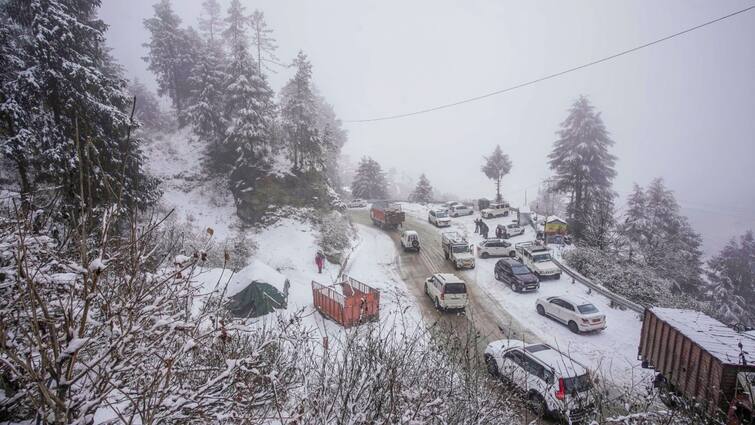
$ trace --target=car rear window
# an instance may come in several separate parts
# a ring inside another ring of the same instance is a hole
[[[576,390],[578,392],[582,392],[590,390],[592,387],[592,382],[588,373],[580,376],[568,378],[564,378],[564,383],[567,394]]]
[[[466,293],[466,287],[464,283],[446,283],[444,288],[444,292],[446,293],[453,294],[461,294]]]
[[[598,313],[599,311],[594,305],[590,304],[585,304],[583,305],[579,305],[578,307],[578,311],[579,309],[580,313],[585,314]]]

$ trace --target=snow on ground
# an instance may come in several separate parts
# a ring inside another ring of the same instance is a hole
[[[174,214],[179,223],[189,223],[201,231],[209,227],[214,229],[216,240],[222,240],[231,236],[239,223],[230,191],[227,182],[221,179],[207,177],[202,168],[203,156],[203,145],[187,128],[176,132],[156,137],[145,149],[145,155],[148,161],[148,169],[151,174],[161,179],[162,183],[160,187],[164,192],[160,202],[168,210],[175,208]]]
[[[534,334],[543,341],[574,357],[616,384],[623,385],[636,385],[652,375],[650,371],[641,368],[636,355],[640,336],[641,324],[638,314],[630,310],[623,311],[609,307],[609,299],[596,293],[588,293],[588,288],[563,274],[559,280],[542,280],[539,291],[532,293],[517,293],[494,278],[494,267],[498,259],[493,258],[485,260],[477,257],[476,269],[458,272],[462,276],[470,278]],[[578,335],[571,333],[567,327],[549,318],[538,315],[535,308],[536,298],[566,294],[580,296],[589,300],[606,316],[608,327],[603,332]],[[470,243],[476,244],[482,240],[481,236],[474,233],[474,220],[479,214],[452,219],[450,228],[437,229],[441,232],[455,230],[467,236]],[[406,203],[401,206],[406,213],[420,220],[426,220],[429,207],[415,204]],[[510,224],[517,217],[513,216],[485,220],[490,229],[490,234],[494,235],[496,224]],[[524,235],[508,239],[512,244],[536,239],[533,229],[527,225]],[[553,255],[558,258],[561,252],[556,248]]]

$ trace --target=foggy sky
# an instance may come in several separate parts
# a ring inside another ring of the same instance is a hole
[[[517,205],[534,196],[540,181],[550,175],[546,160],[568,107],[581,94],[586,95],[601,113],[615,143],[612,152],[618,156],[615,190],[621,195],[616,204],[621,212],[634,182],[645,185],[654,177],[663,176],[698,231],[704,235],[707,255],[718,249],[732,236],[755,226],[755,61],[755,12],[752,11],[630,55],[527,88],[458,107],[409,118],[373,123],[345,124],[350,137],[343,151],[355,161],[367,154],[387,168],[394,167],[416,176],[424,171],[438,191],[454,193],[465,199],[493,195],[494,185],[479,171],[483,159],[498,143],[513,161],[513,170],[503,181],[504,196]],[[420,1],[338,1],[242,0],[248,11],[258,8],[264,12],[280,47],[277,53],[282,62],[289,62],[301,48],[311,57],[315,83],[343,120],[361,119],[407,112],[463,99],[506,87],[606,56],[746,7],[748,1],[622,1],[537,2],[424,0]],[[135,76],[154,87],[153,79],[141,58],[146,54],[141,45],[148,38],[141,21],[153,14],[153,0],[104,0],[100,16],[109,24],[108,43],[130,77]],[[174,7],[186,24],[196,25],[202,0],[174,0]],[[291,69],[282,69],[270,79],[277,91],[293,73]]]

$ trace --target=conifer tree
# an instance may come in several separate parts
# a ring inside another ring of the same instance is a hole
[[[224,22],[221,13],[221,7],[217,0],[204,0],[202,3],[202,13],[199,22],[199,28],[202,32],[206,40],[210,43],[216,43],[220,41],[220,36],[223,32],[224,28]]]
[[[367,157],[363,157],[360,162],[351,187],[353,197],[368,199],[384,199],[387,195],[387,190],[385,176],[379,164],[371,158]]]
[[[227,11],[227,15],[225,19],[225,28],[222,33],[230,49],[233,60],[238,60],[236,55],[242,53],[247,54],[248,43],[247,39],[248,35],[247,31],[249,23],[249,18],[245,13],[245,7],[241,4],[240,0],[232,0]]]
[[[600,115],[584,96],[580,96],[571,108],[558,133],[559,138],[554,144],[554,149],[549,155],[549,167],[555,172],[554,181],[555,190],[569,194],[570,200],[567,210],[570,232],[576,237],[581,239],[584,235],[586,221],[597,203],[607,206],[606,197],[614,196],[611,189],[612,181],[616,174],[614,170],[615,157],[607,151],[614,143],[610,138]]]
[[[510,172],[512,165],[508,155],[503,153],[499,145],[497,145],[493,152],[489,157],[485,157],[485,162],[482,168],[483,173],[490,179],[496,182],[496,198],[497,202],[501,202],[502,198],[500,189],[501,187],[501,179]]]
[[[740,323],[749,326],[755,326],[755,311],[751,308],[755,301],[755,239],[751,229],[739,237],[739,242],[733,237],[720,253],[708,262],[709,270],[707,275],[712,285],[711,292],[712,304],[716,310],[718,316],[727,321]]]
[[[146,128],[153,130],[159,130],[165,123],[164,115],[161,109],[159,101],[153,92],[148,89],[140,80],[134,79],[128,87],[129,94],[132,98],[136,98],[136,101],[139,106],[135,110],[135,117],[138,122]]]
[[[306,55],[301,50],[294,61],[294,67],[296,67],[296,75],[281,89],[281,118],[285,141],[294,170],[298,171],[321,170],[325,167],[324,155],[327,149],[317,126],[318,108],[311,81],[312,74],[311,65]]]
[[[265,20],[263,11],[255,10],[250,17],[250,28],[252,39],[252,43],[256,50],[258,66],[258,71],[261,75],[264,69],[272,73],[272,68],[264,64],[267,62],[277,62],[278,59],[274,52],[278,47],[275,40],[272,36],[272,29],[269,28]]]
[[[414,190],[410,195],[410,199],[412,202],[427,203],[432,202],[433,198],[433,189],[429,181],[424,173],[419,177],[417,185]]]

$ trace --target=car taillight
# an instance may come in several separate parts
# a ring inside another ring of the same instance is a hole
[[[566,395],[565,390],[565,386],[564,379],[560,377],[558,382],[559,386],[558,391],[554,394],[557,400],[564,400]]]

